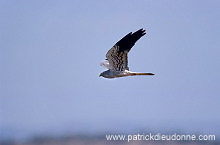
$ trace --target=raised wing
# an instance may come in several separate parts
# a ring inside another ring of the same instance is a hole
[[[128,53],[135,44],[142,36],[146,34],[145,31],[146,30],[141,29],[133,33],[131,32],[125,36],[120,40],[107,52],[106,56],[108,60],[110,65],[110,69],[112,69],[116,71],[120,71],[129,70],[128,65],[128,60],[127,55]]]

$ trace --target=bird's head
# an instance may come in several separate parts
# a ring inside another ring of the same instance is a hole
[[[105,72],[100,73],[99,78],[101,76],[107,78],[108,78],[109,75],[107,71],[103,71]]]
[[[100,73],[99,78],[100,76],[104,77],[104,72]]]
[[[98,76],[100,77],[101,76],[107,78],[114,78],[114,75],[112,74],[113,72],[109,70],[103,72]]]

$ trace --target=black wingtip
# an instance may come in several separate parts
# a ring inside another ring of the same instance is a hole
[[[126,50],[130,51],[130,50],[139,39],[146,34],[145,30],[142,28],[133,33],[131,32],[129,33],[116,43],[116,45],[118,45],[120,49],[119,50],[120,52]]]
[[[134,35],[134,33],[138,33],[143,36],[144,35],[146,34],[146,30],[142,28],[133,33]]]

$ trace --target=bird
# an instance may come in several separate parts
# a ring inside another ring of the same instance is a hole
[[[101,76],[105,78],[111,79],[116,78],[129,76],[144,75],[154,75],[154,73],[153,73],[133,72],[129,71],[128,62],[128,53],[135,44],[140,38],[146,34],[145,30],[142,28],[137,31],[133,33],[131,32],[129,33],[120,40],[107,52],[105,60],[101,61],[100,65],[107,69],[106,71],[102,72],[99,76],[99,77]]]

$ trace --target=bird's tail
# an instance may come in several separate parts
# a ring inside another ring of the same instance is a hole
[[[155,75],[152,73],[144,73],[136,72],[132,72],[131,71],[130,76],[141,75]]]

